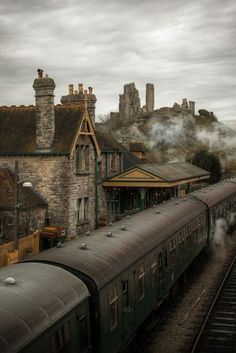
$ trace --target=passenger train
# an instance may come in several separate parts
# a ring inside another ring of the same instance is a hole
[[[203,249],[207,247],[213,236],[216,219],[223,217],[227,219],[236,209],[236,179],[231,179],[208,187],[182,198],[173,199],[95,231],[90,235],[66,242],[63,246],[47,250],[27,259],[22,263],[3,268],[0,272],[0,353],[89,353],[114,353],[121,352],[127,343],[150,313],[160,305],[189,266]]]

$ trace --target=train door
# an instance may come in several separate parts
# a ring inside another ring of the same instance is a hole
[[[159,299],[162,299],[166,292],[167,292],[168,284],[168,259],[167,250],[168,249],[164,248],[158,253],[158,293]]]
[[[81,307],[83,308],[79,308],[76,314],[77,328],[77,332],[75,336],[78,339],[77,344],[77,349],[76,353],[87,353],[90,345],[90,323],[89,316],[88,312],[85,307]]]
[[[131,289],[131,285],[128,279],[126,277],[121,280],[121,305],[122,327],[122,338],[124,342],[127,339],[131,336],[134,325],[134,303],[131,299],[131,293],[132,293]]]

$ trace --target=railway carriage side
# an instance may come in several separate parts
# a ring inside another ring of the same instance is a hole
[[[111,227],[105,227],[97,230],[93,236],[68,242],[63,248],[51,249],[25,261],[46,262],[63,268],[80,278],[88,287],[91,297],[90,303],[92,335],[94,352],[105,353],[118,353],[129,340],[151,311],[159,306],[183,272],[205,246],[206,231],[206,206],[196,199],[181,200],[177,202],[171,200],[159,206],[159,211],[153,208],[116,223]]]
[[[32,263],[31,264],[21,263],[0,270],[0,353],[69,353],[73,352],[80,353],[86,353],[90,344],[89,305],[88,301],[89,293],[83,282],[69,273],[57,267],[44,264]]]
[[[114,279],[99,289],[99,296],[100,316],[98,325],[100,329],[100,351],[106,353],[119,352],[122,347],[132,336],[137,329],[152,311],[160,305],[168,295],[171,289],[175,284],[179,278],[198,255],[207,246],[207,220],[206,211],[204,211],[164,241],[154,248],[123,271]]]
[[[224,219],[228,227],[229,226],[233,226],[235,222],[236,206],[236,180],[225,180],[225,181],[215,184],[194,193],[195,197],[206,205],[208,209],[208,220],[209,226],[208,239],[209,243],[213,239],[216,228],[217,220]]]

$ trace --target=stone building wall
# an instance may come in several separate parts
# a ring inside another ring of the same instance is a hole
[[[27,179],[32,183],[34,189],[40,193],[48,203],[48,210],[49,224],[65,227],[67,236],[72,237],[79,235],[83,231],[94,228],[95,224],[95,153],[93,144],[90,142],[89,173],[76,173],[75,158],[70,160],[67,156],[51,156],[17,157],[20,180]],[[89,222],[84,222],[84,224],[78,225],[77,218],[78,211],[77,204],[79,198],[86,197],[89,203],[88,208],[88,218]],[[7,167],[14,173],[15,162],[16,158],[12,157],[1,157],[0,162],[0,167]]]

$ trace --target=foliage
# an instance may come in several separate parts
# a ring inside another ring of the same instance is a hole
[[[192,164],[196,165],[197,166],[210,172],[211,174],[209,181],[210,184],[213,184],[219,182],[221,178],[222,173],[222,169],[220,161],[218,156],[213,153],[211,153],[206,150],[203,149],[196,152],[192,160]]]

